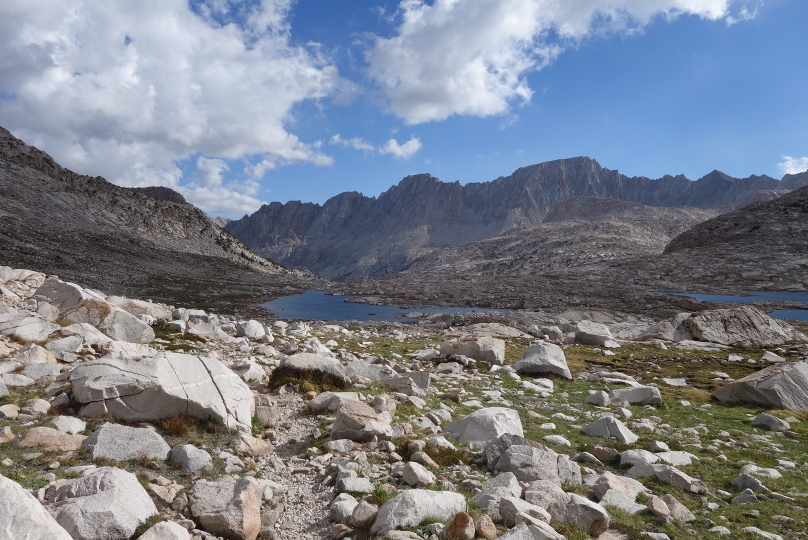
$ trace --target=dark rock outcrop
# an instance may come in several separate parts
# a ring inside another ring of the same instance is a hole
[[[150,198],[181,204],[188,204],[184,197],[184,196],[170,188],[161,186],[149,186],[151,187],[127,188],[130,191],[134,193],[140,193]]]
[[[181,196],[166,188],[148,188],[148,193],[117,186],[100,177],[83,176],[61,167],[46,153],[26,144],[0,127],[0,249],[3,265],[35,269],[117,294],[148,297],[173,302],[178,299],[215,305],[218,296],[236,297],[248,288],[251,304],[258,297],[276,294],[285,287],[301,284],[303,280],[271,261],[259,256],[214,223],[204,212],[190,204],[168,200]],[[274,276],[269,282],[266,275]]]

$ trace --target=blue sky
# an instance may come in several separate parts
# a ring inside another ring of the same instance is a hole
[[[507,175],[520,166],[584,154],[626,174],[654,177],[682,173],[694,180],[716,168],[734,176],[766,174],[776,177],[808,168],[808,2],[797,0],[454,0],[375,2],[209,0],[121,3],[114,9],[100,0],[90,0],[77,7],[67,0],[9,0],[0,9],[0,125],[52,154],[62,164],[84,174],[99,175],[122,185],[168,185],[211,214],[239,217],[264,202],[298,200],[321,203],[341,191],[359,191],[374,197],[410,173],[430,173],[446,181],[479,182]]]

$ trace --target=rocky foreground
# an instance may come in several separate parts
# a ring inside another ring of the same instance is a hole
[[[805,538],[808,464],[804,450],[808,437],[808,339],[800,330],[748,307],[680,314],[670,319],[621,325],[566,319],[544,325],[463,324],[436,316],[415,325],[332,325],[248,320],[101,293],[36,272],[0,268],[0,539],[264,539],[389,538],[455,539],[708,538]]]

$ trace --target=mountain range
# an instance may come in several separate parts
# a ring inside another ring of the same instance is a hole
[[[512,229],[539,225],[553,206],[560,201],[576,196],[616,199],[656,207],[692,207],[702,209],[721,208],[725,211],[755,201],[771,199],[808,183],[804,175],[787,175],[781,181],[764,175],[737,179],[716,170],[694,182],[683,176],[667,176],[654,180],[643,177],[629,177],[602,167],[592,158],[578,157],[547,162],[518,169],[512,175],[487,182],[462,185],[458,182],[446,183],[427,174],[409,176],[377,197],[368,197],[356,192],[341,193],[321,205],[296,201],[266,204],[253,214],[228,223],[225,228],[257,252],[290,267],[304,267],[329,280],[340,281],[388,275],[408,269],[417,261],[438,250],[488,239]]]

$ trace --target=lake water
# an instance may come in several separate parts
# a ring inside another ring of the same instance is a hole
[[[403,316],[409,313],[413,312],[428,313],[448,313],[455,314],[464,313],[507,312],[508,310],[473,308],[420,306],[416,307],[383,306],[346,302],[352,296],[340,296],[328,295],[322,291],[308,291],[302,294],[281,297],[261,305],[281,319],[317,320],[347,321],[351,320],[362,321],[413,322]]]
[[[747,303],[757,301],[784,301],[808,304],[808,293],[799,292],[749,291],[747,296],[718,295],[704,294],[680,293],[658,293],[661,294],[669,294],[694,298],[699,300],[720,303]],[[804,321],[808,321],[808,309],[784,309],[772,311],[767,315],[776,318]]]

